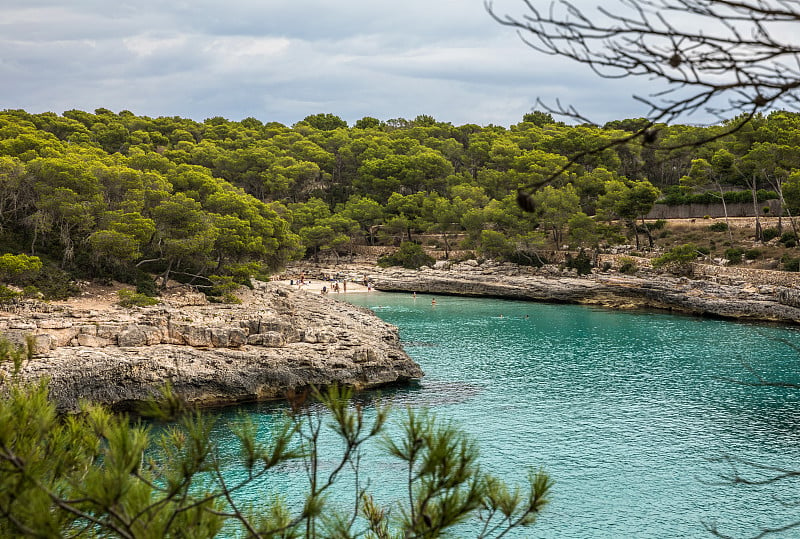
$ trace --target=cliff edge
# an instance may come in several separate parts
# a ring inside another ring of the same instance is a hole
[[[424,375],[418,365],[402,350],[396,328],[380,320],[371,311],[329,298],[271,283],[258,283],[255,289],[246,293],[242,305],[207,304],[202,294],[185,293],[176,295],[153,307],[125,309],[113,304],[92,311],[75,306],[42,304],[28,312],[0,313],[0,334],[19,343],[31,334],[35,343],[35,357],[24,365],[20,376],[24,381],[49,377],[51,396],[62,411],[75,411],[80,398],[122,409],[152,396],[167,382],[188,402],[207,405],[225,404],[282,397],[289,390],[314,385],[340,384],[362,389],[407,381]],[[0,378],[9,376],[10,365],[0,365]]]

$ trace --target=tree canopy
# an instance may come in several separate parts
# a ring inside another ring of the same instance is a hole
[[[211,286],[210,276],[241,275],[243,266],[266,274],[293,258],[325,252],[343,256],[359,243],[396,245],[426,235],[438,237],[442,249],[475,249],[515,258],[530,249],[532,234],[547,233],[557,248],[593,229],[579,213],[590,219],[613,217],[629,223],[627,234],[636,235],[635,221],[645,215],[661,192],[670,194],[700,173],[699,163],[708,162],[714,185],[695,182],[698,191],[772,189],[793,208],[793,179],[800,169],[794,150],[800,143],[798,114],[782,111],[752,117],[748,128],[722,135],[703,147],[675,147],[679,143],[718,136],[726,125],[706,127],[660,124],[661,137],[648,143],[638,139],[597,150],[647,121],[636,119],[619,120],[604,127],[558,123],[549,113],[534,111],[512,126],[451,125],[426,115],[382,121],[367,116],[350,127],[334,114],[313,114],[291,127],[249,118],[239,122],[217,117],[200,122],[178,117],[149,117],[98,109],[95,113],[73,110],[58,114],[6,110],[0,114],[0,237],[6,253],[40,257],[42,263],[79,276],[133,280],[140,271]],[[550,178],[550,187],[528,200],[532,215],[515,207],[519,189]],[[602,241],[602,227],[591,232],[592,242]],[[577,153],[586,152],[584,158],[569,160]]]

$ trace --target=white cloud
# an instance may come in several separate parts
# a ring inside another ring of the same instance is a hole
[[[519,121],[539,95],[552,104],[557,97],[604,121],[642,114],[641,107],[627,96],[648,91],[647,81],[603,81],[584,68],[532,52],[511,30],[496,23],[486,13],[481,0],[407,0],[400,2],[309,0],[217,0],[120,2],[111,6],[104,0],[5,0],[0,13],[0,108],[24,108],[32,112],[105,107],[153,116],[178,115],[199,119],[220,115],[237,120],[248,116],[291,124],[314,112],[333,112],[352,122],[367,115],[385,119],[426,114],[457,124],[468,123],[508,125]],[[524,9],[520,1],[507,0],[516,10]]]
[[[136,55],[141,57],[152,55],[157,52],[182,47],[187,43],[188,37],[185,35],[176,35],[168,37],[160,37],[147,34],[143,34],[124,38],[123,37],[122,42],[125,47]]]

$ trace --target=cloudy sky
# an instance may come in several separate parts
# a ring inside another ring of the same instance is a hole
[[[640,116],[646,111],[630,96],[648,93],[644,81],[608,81],[597,78],[583,67],[540,54],[527,47],[511,29],[497,24],[485,11],[482,0],[140,0],[136,2],[100,0],[3,0],[0,4],[0,110],[21,108],[31,112],[108,109],[150,116],[181,116],[200,120],[219,115],[235,121],[248,117],[290,125],[313,113],[333,113],[352,123],[365,115],[386,119],[427,114],[457,125],[465,123],[511,125],[533,108],[536,97],[554,105],[556,99],[573,105],[597,122]],[[521,0],[497,0],[496,10],[519,16],[526,10]]]

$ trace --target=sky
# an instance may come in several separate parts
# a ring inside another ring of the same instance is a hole
[[[140,0],[136,2],[100,0],[3,0],[0,4],[0,109],[24,109],[32,113],[105,108],[148,116],[179,116],[198,120],[218,116],[237,121],[249,117],[291,125],[314,113],[333,113],[351,124],[363,117],[412,119],[423,113],[450,124],[513,125],[534,108],[537,97],[549,104],[569,103],[597,123],[645,115],[646,109],[631,96],[648,94],[647,81],[601,79],[584,67],[532,51],[515,32],[491,19],[481,0]],[[496,0],[496,10],[518,16],[526,13],[522,0]]]

